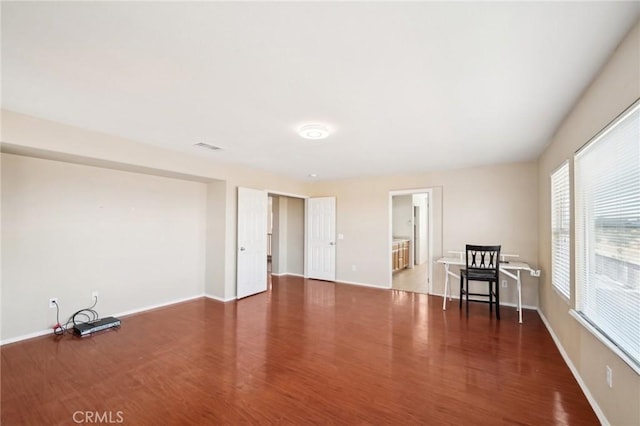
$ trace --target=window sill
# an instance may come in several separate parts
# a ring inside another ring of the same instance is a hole
[[[602,343],[613,352],[623,360],[636,374],[640,376],[640,367],[637,363],[621,350],[597,329],[582,317],[582,315],[573,309],[569,310],[569,314],[592,334]]]

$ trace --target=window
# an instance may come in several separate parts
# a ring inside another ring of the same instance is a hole
[[[552,231],[551,262],[551,272],[552,284],[555,289],[568,299],[570,298],[570,237],[569,233],[570,221],[569,165],[566,161],[551,175],[551,227]]]
[[[623,358],[638,372],[640,366],[640,102],[638,100],[575,155],[576,227],[576,308],[579,315],[591,325],[608,341],[624,354]]]

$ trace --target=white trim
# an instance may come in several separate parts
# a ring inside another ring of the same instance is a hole
[[[566,159],[561,163],[554,169],[550,172],[549,171],[549,176],[550,178],[563,167],[566,165],[569,167],[569,171],[571,171],[570,168],[570,164],[569,159]]]
[[[292,276],[305,278],[306,277],[302,274],[293,273],[287,272],[283,272],[285,273],[271,273],[272,276],[279,276],[277,277],[284,276]]]
[[[411,189],[395,190],[391,190],[388,192],[392,195],[406,195],[421,194],[429,192],[434,188],[436,187],[433,186],[431,187],[426,187]]]
[[[390,287],[384,287],[367,283],[365,283],[350,281],[339,280],[334,282],[337,284],[344,284],[360,286],[378,289],[384,290],[388,290],[392,288]]]
[[[504,306],[517,308],[518,307],[517,303],[505,302],[500,302],[500,306]],[[522,305],[522,308],[525,309],[538,311],[540,309],[536,306],[526,305]],[[432,293],[434,294],[429,294],[429,296],[445,297],[442,293]],[[459,295],[451,295],[447,297],[449,298],[459,300]]]
[[[609,426],[610,424],[602,410],[584,382],[575,366],[566,352],[543,313],[539,308],[538,313],[552,338],[565,362],[569,368],[577,382],[587,399],[599,420],[603,426]]]
[[[126,311],[108,316],[122,317],[146,311],[168,306],[171,305],[185,302],[201,298],[207,295],[199,294],[197,295],[173,300],[168,302],[146,306],[146,307]],[[0,346],[20,341],[31,339],[49,334],[53,335],[53,327],[48,329],[10,338],[0,341]]]
[[[624,361],[636,374],[640,375],[640,367],[634,361],[607,338],[604,334],[582,317],[580,313],[573,309],[570,309],[569,314],[575,319],[602,343]]]
[[[53,327],[48,329],[39,331],[19,336],[3,340],[0,342],[0,346],[21,341],[43,336],[50,334],[53,335]]]
[[[527,305],[522,305],[522,309],[534,310],[537,311],[538,309],[538,307],[537,306]],[[502,303],[501,301],[500,305],[503,306],[513,307],[517,309],[517,303]]]
[[[444,297],[444,294],[442,293],[430,293],[427,295],[431,296],[438,297]],[[459,295],[451,295],[450,297],[453,299],[459,299]]]
[[[201,298],[205,295],[201,293],[197,295],[184,298],[177,299],[167,302],[151,305],[144,307],[130,310],[115,314],[109,316],[121,317],[126,316],[163,307],[171,305],[185,302]]]
[[[309,197],[310,196],[288,193],[279,191],[269,190],[268,189],[264,191],[269,195],[285,196],[288,197],[303,199],[308,199]]]
[[[204,297],[213,300],[224,303],[238,299],[234,296],[235,297],[225,298],[227,299],[221,298],[210,294],[206,294],[205,292]]]
[[[640,105],[640,98],[638,98],[621,113],[611,121],[595,135],[588,141],[577,150],[574,155],[574,159],[580,155],[584,154],[584,151],[611,131],[618,123],[625,119],[635,111]]]

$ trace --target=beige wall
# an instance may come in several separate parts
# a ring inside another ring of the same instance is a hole
[[[55,309],[49,309],[47,300],[57,296],[61,309],[61,321],[79,309],[91,306],[91,291],[98,290],[100,297],[96,309],[105,316],[202,295],[204,290],[206,207],[206,186],[201,183],[12,155],[2,154],[2,245],[5,249],[2,254],[2,341],[49,328],[55,323]]]
[[[284,196],[273,196],[273,202],[274,222],[272,268],[272,273],[276,275],[292,274],[297,275],[304,275],[304,200],[300,198],[296,198]]]
[[[534,266],[538,266],[537,249],[537,174],[535,161],[494,166],[434,172],[416,175],[354,179],[315,183],[311,189],[313,196],[335,195],[337,199],[337,232],[345,234],[345,240],[338,240],[337,255],[337,280],[389,288],[391,273],[389,234],[390,220],[390,191],[413,189],[434,188],[434,222],[443,224],[434,228],[435,248],[432,261],[449,250],[463,250],[466,243],[490,244],[502,244],[503,252],[520,254],[522,260]],[[537,307],[537,279],[525,274],[523,281],[523,304]],[[442,294],[444,281],[443,267],[437,263],[433,268],[433,294]],[[500,297],[507,303],[516,303],[515,285],[511,285]],[[355,264],[357,271],[350,268]]]
[[[207,196],[206,247],[205,282],[205,294],[210,297],[222,300],[226,300],[225,293],[225,285],[229,272],[225,269],[226,249],[226,240],[233,238],[233,231],[226,228],[226,224],[227,208],[226,204],[227,192],[227,185],[225,181],[214,181],[206,184]]]
[[[393,237],[411,239],[412,235],[412,216],[413,214],[412,195],[397,195],[392,197],[392,233]]]
[[[424,263],[428,260],[428,238],[429,232],[428,211],[429,207],[428,194],[413,194],[413,205],[419,208],[419,214],[417,218],[417,223],[419,234],[419,240],[416,246],[416,255],[417,259],[415,263],[420,265]]]
[[[640,377],[617,356],[567,313],[574,305],[573,298],[568,304],[551,288],[550,277],[551,254],[550,249],[550,173],[565,160],[571,160],[570,170],[573,174],[573,154],[620,113],[640,97],[640,24],[636,24],[632,31],[618,48],[559,128],[552,140],[541,156],[538,163],[539,197],[539,227],[540,231],[539,250],[541,266],[545,273],[540,282],[540,309],[596,402],[610,423],[614,425],[640,425]],[[613,388],[608,388],[605,381],[605,365],[611,366],[613,370]],[[575,288],[574,250],[571,252],[571,276],[572,296]],[[575,241],[573,229],[570,237]]]
[[[206,250],[204,271],[206,284],[204,290],[207,295],[222,300],[229,300],[236,297],[236,261],[237,247],[236,240],[237,188],[241,186],[292,194],[305,194],[305,183],[290,178],[240,166],[222,163],[214,158],[207,158],[187,153],[163,149],[121,138],[28,116],[2,109],[2,146],[3,156],[11,153],[23,156],[59,160],[70,164],[91,165],[107,170],[129,171],[135,174],[176,178],[188,182],[202,182],[206,191],[205,206],[207,221],[203,234]],[[5,246],[4,255],[12,251]],[[2,288],[7,285],[3,278]]]
[[[291,274],[300,275],[304,275],[304,199],[298,198],[288,197],[287,244],[287,273]]]
[[[286,197],[277,197],[273,197],[273,224],[272,247],[272,274],[277,275],[284,274],[286,271],[286,237],[287,229],[286,224],[287,210],[286,205],[287,201]]]

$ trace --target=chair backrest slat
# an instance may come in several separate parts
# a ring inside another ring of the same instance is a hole
[[[499,269],[499,264],[501,245],[472,245],[466,244],[466,267],[469,272],[478,271],[487,272],[494,271],[497,277]]]

